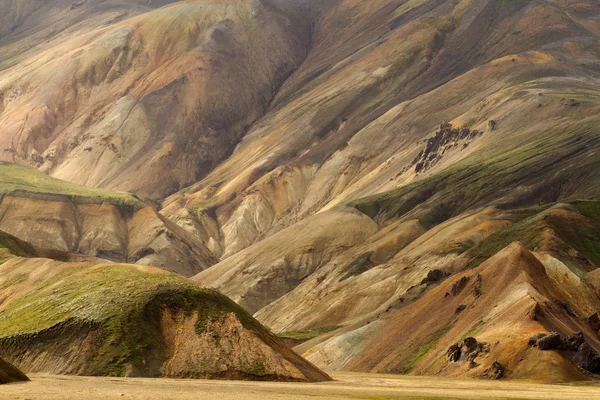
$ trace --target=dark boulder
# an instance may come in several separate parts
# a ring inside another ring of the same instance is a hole
[[[537,341],[537,345],[540,350],[564,350],[566,347],[565,343],[561,335],[555,332],[553,332],[548,335],[542,338]]]
[[[528,342],[528,345],[531,346],[537,346],[539,340],[547,336],[547,334],[545,333],[538,333],[530,338]]]
[[[462,277],[462,278],[455,282],[452,287],[451,291],[452,295],[456,296],[465,288],[469,281],[469,277]]]
[[[597,333],[600,331],[600,318],[597,312],[588,318],[588,324],[593,331]]]
[[[483,279],[481,275],[477,273],[477,276],[471,290],[472,290],[472,294],[477,298],[481,296],[483,292],[482,287],[483,283]]]
[[[559,302],[559,305],[571,316],[576,318],[578,317],[574,310],[572,309],[571,305],[567,302]]]
[[[532,320],[537,321],[543,316],[543,312],[541,307],[537,302],[534,307],[532,309],[529,315]]]
[[[460,360],[461,354],[460,346],[457,344],[452,344],[447,351],[447,357],[448,362],[457,362]]]
[[[504,376],[505,370],[503,366],[496,360],[491,366],[484,371],[483,375],[489,379],[491,379],[498,380],[503,378]]]
[[[585,339],[582,332],[580,331],[579,331],[567,337],[565,340],[566,349],[570,351],[578,351],[578,350],[583,343],[585,343]]]
[[[465,362],[469,365],[472,366],[475,360],[480,354],[489,353],[489,345],[485,343],[479,342],[473,337],[464,338],[461,342],[451,345],[447,352],[447,358],[448,362],[456,362],[460,361]]]
[[[430,270],[427,275],[421,282],[421,284],[427,284],[439,282],[444,279],[447,275],[447,274],[440,270],[436,269],[432,270]]]
[[[587,343],[584,342],[579,348],[577,352],[573,355],[573,361],[579,368],[592,373],[596,374],[600,374],[600,357],[596,351]]]

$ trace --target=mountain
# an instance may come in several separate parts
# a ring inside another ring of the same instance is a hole
[[[29,174],[27,180],[44,181],[43,190],[22,182],[6,192],[0,205],[0,229],[41,248],[122,263],[147,264],[191,277],[198,284],[219,290],[283,338],[302,338],[296,349],[319,367],[357,371],[572,381],[598,373],[600,290],[596,276],[600,261],[600,158],[600,23],[600,3],[596,0],[369,0],[251,0],[152,2],[86,0],[81,2],[7,2],[0,29],[0,150],[1,159],[8,178]],[[528,340],[536,334],[552,337],[559,345],[549,351]]]

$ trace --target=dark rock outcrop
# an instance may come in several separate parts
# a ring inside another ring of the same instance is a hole
[[[469,278],[467,277],[463,277],[456,282],[455,282],[453,286],[452,287],[451,292],[453,296],[457,296],[466,286],[469,280]]]
[[[447,357],[446,357],[448,362],[458,362],[460,359],[461,353],[460,346],[457,344],[452,344],[447,351]]]
[[[465,310],[468,307],[465,305],[460,305],[456,308],[455,313],[456,314],[458,314]]]
[[[567,302],[559,302],[558,304],[571,316],[576,318],[578,317],[574,310],[572,309],[571,305]]]
[[[536,304],[532,309],[529,315],[532,320],[537,321],[543,316],[543,312],[541,307],[540,305],[536,303]]]
[[[528,344],[530,346],[537,346],[539,340],[547,336],[547,334],[545,333],[538,333],[530,338]]]
[[[427,275],[421,282],[421,284],[427,284],[436,283],[442,281],[447,275],[446,273],[438,269],[433,269],[435,270],[430,270]]]
[[[582,332],[580,331],[571,335],[565,339],[565,343],[567,350],[572,351],[578,351],[581,345],[585,343],[585,339]]]
[[[600,335],[600,318],[597,312],[588,318],[588,324],[593,331]]]
[[[560,334],[555,332],[553,332],[541,338],[537,342],[537,347],[541,350],[563,350],[567,348],[565,342]]]
[[[531,346],[537,346],[540,350],[549,351],[547,350],[564,351],[569,359],[580,369],[587,372],[595,374],[600,374],[600,356],[586,341],[582,332],[578,331],[569,336],[564,338],[559,334],[555,332],[548,335],[541,333],[537,334],[530,338],[528,344]]]
[[[503,378],[504,376],[505,370],[503,366],[496,360],[491,366],[484,371],[483,376],[489,379],[491,379],[498,380]]]
[[[449,347],[447,354],[447,360],[450,362],[455,362],[462,361],[470,363],[474,361],[480,354],[484,354],[489,352],[489,345],[485,343],[479,342],[473,337],[469,337],[464,339],[460,342]]]
[[[482,131],[474,130],[472,131],[468,128],[458,128],[449,123],[443,122],[434,136],[428,139],[425,149],[422,150],[413,161],[413,165],[415,165],[415,172],[419,173],[432,167],[449,151],[455,149],[464,149],[474,139],[482,135]]]
[[[584,342],[573,356],[573,361],[580,369],[596,374],[600,374],[600,357],[596,351],[587,343]]]
[[[481,296],[483,292],[482,290],[483,280],[482,276],[478,273],[474,283],[473,282],[472,289],[471,288],[472,293],[476,298]]]

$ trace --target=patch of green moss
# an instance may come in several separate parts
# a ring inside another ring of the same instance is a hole
[[[484,320],[480,320],[470,328],[468,332],[464,334],[461,340],[463,340],[469,337],[475,337],[481,330],[485,324]]]
[[[220,308],[214,307],[202,307],[198,312],[198,320],[195,325],[195,330],[198,335],[201,335],[205,333],[210,323],[214,323],[222,319],[225,314]]]
[[[322,327],[303,331],[293,331],[281,333],[277,335],[280,338],[291,339],[299,341],[307,341],[317,337],[334,331],[342,327],[340,326],[326,326]]]
[[[540,216],[534,216],[512,225],[504,229],[489,236],[481,242],[475,247],[469,251],[470,260],[466,267],[468,270],[476,267],[488,259],[514,242],[519,241],[525,247],[530,250],[534,250],[539,243],[539,233],[545,226],[541,221]]]
[[[567,245],[575,249],[587,259],[594,264],[596,268],[600,267],[600,202],[592,201],[579,201],[574,203],[574,205],[580,214],[586,217],[589,223],[573,225],[572,222],[558,217],[549,216],[546,220],[547,223]]]
[[[143,202],[132,195],[128,193],[88,187],[75,184],[57,179],[47,175],[33,168],[6,162],[0,162],[0,195],[15,194],[26,196],[29,194],[40,195],[56,195],[65,197],[76,203],[87,203],[96,204],[105,203],[112,204],[121,208],[127,208],[135,210],[145,206]]]
[[[408,355],[404,354],[406,360],[399,369],[389,371],[392,372],[402,374],[406,374],[413,370],[418,364],[421,361],[434,349],[440,339],[451,329],[451,325],[448,325],[431,334],[424,342],[422,342],[417,346],[411,345],[407,351]]]
[[[262,377],[266,376],[266,370],[264,364],[260,362],[256,361],[250,366],[246,368],[244,368],[244,372],[245,374],[257,377]]]

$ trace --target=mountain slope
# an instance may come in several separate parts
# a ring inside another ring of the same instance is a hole
[[[543,352],[528,345],[529,338],[537,333],[555,331],[568,335],[582,329],[589,344],[598,350],[600,346],[598,335],[574,315],[588,316],[598,309],[598,292],[567,273],[563,264],[550,262],[551,256],[541,256],[546,265],[519,244],[513,244],[474,270],[452,277],[411,304],[393,311],[368,325],[339,335],[310,350],[310,359],[324,365],[352,370],[422,374],[436,374],[448,376],[482,376],[495,360],[503,366],[505,378],[532,379],[543,381],[567,381],[587,379],[584,374],[571,365],[568,358],[558,352]],[[467,336],[476,336],[478,341],[489,344],[489,348],[474,360],[475,364],[470,366],[460,363],[448,363],[445,353],[452,344]],[[566,285],[571,280],[574,289],[586,293],[576,299],[564,297],[563,291],[570,289]],[[567,299],[576,311],[571,315],[559,305]],[[464,278],[469,280],[459,291],[456,284]],[[403,337],[402,343],[398,343],[397,337]],[[465,310],[456,311],[461,304]]]
[[[163,202],[163,214],[189,230],[199,231],[213,243],[216,255],[224,259],[316,213],[365,197],[427,181],[425,196],[431,196],[445,185],[450,191],[464,179],[485,177],[479,189],[491,192],[485,200],[466,192],[459,195],[473,198],[459,211],[506,201],[499,196],[519,184],[518,207],[536,204],[536,184],[550,180],[556,189],[539,201],[548,202],[573,197],[578,190],[585,196],[595,195],[593,179],[598,87],[597,73],[598,57],[594,47],[599,35],[591,2],[537,4],[520,2],[496,8],[496,2],[419,2],[397,6],[398,2],[376,2],[369,5],[347,1],[314,8],[315,30],[311,51],[300,69],[287,80],[268,114],[252,127],[234,154],[199,183]],[[520,176],[514,173],[523,161],[534,157]],[[351,15],[353,24],[341,24],[340,15]],[[457,178],[447,186],[445,179],[458,170]],[[559,188],[566,180],[571,180],[573,188]],[[342,44],[331,51],[333,36]],[[481,44],[471,44],[471,37],[481,36]],[[568,165],[579,163],[583,166],[570,171]],[[439,129],[444,120],[454,127]]]
[[[137,192],[141,196],[157,199],[199,179],[231,153],[249,125],[262,115],[282,82],[305,57],[308,36],[302,16],[292,12],[295,7],[274,1],[233,0],[225,2],[207,1],[181,2],[123,20],[119,17],[100,27],[78,34],[23,55],[23,59],[0,73],[0,91],[3,105],[0,109],[0,124],[4,129],[0,142],[0,159],[36,166],[56,177],[82,184]],[[74,11],[93,21],[95,8],[84,2]]]

